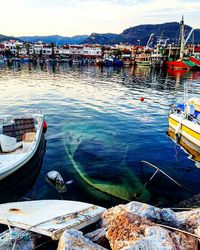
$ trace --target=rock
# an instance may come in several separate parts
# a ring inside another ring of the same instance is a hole
[[[97,244],[106,248],[110,248],[109,242],[107,238],[106,237],[106,233],[107,229],[105,228],[100,228],[92,232],[85,234],[84,236],[93,242]]]
[[[112,249],[167,249],[197,249],[197,241],[194,237],[175,231],[170,231],[161,227],[156,226],[156,223],[167,225],[185,230],[186,231],[200,235],[200,210],[195,210],[184,212],[174,212],[170,209],[160,209],[153,206],[134,201],[124,205],[120,205],[107,210],[102,216],[103,224],[108,230],[106,235],[109,240]]]
[[[176,217],[176,213],[175,213],[170,209],[160,209],[153,206],[135,201],[133,201],[125,205],[120,205],[107,210],[102,216],[103,222],[103,226],[107,227],[110,223],[115,217],[118,214],[122,211],[125,211],[133,213],[146,218],[150,220],[150,221],[159,222],[163,222],[163,223],[168,225],[177,227],[179,226],[179,222]]]
[[[4,231],[6,232],[0,233],[0,250],[13,250],[11,249],[20,250],[28,250],[35,249],[36,245],[35,244],[35,236],[31,233],[21,229],[17,228],[13,228],[12,231],[11,236],[9,230]],[[14,244],[16,246],[13,248]]]
[[[187,208],[191,208],[191,207],[193,208],[198,207],[196,208],[200,207],[200,194],[197,194],[192,197],[186,200],[180,202],[178,206],[180,207]]]
[[[115,218],[119,213],[123,211],[127,211],[125,205],[119,205],[114,207],[113,207],[107,210],[103,213],[101,217],[102,219],[102,227],[108,228],[111,222],[115,220]]]
[[[189,211],[179,212],[175,213],[176,215],[176,217],[179,222],[180,225],[181,223],[181,227],[188,231],[192,232],[191,233],[195,232],[195,231],[200,225],[200,209],[196,209]]]
[[[143,249],[164,250],[178,250],[176,249],[192,250],[197,249],[198,243],[194,237],[190,236],[174,231],[170,231],[155,225],[155,224],[148,219],[127,211],[121,211],[115,218],[115,220],[111,221],[108,227],[108,230],[106,235],[109,240],[111,248],[114,250],[139,250]]]
[[[200,226],[198,226],[194,231],[195,234],[199,237],[200,237]]]
[[[84,237],[82,232],[77,230],[71,229],[64,231],[61,236],[59,241],[57,250],[96,250],[104,250],[106,249],[92,242],[87,238]]]

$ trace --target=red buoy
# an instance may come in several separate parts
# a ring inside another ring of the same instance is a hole
[[[144,101],[144,97],[141,97],[140,100],[142,103]]]
[[[47,129],[48,125],[47,127],[47,123],[45,119],[43,122],[43,133],[46,133]]]

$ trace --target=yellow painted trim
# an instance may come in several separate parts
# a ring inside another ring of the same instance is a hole
[[[178,122],[172,118],[170,116],[169,119],[169,123],[171,123],[176,126],[180,123]]]
[[[182,124],[181,129],[183,131],[194,138],[200,141],[200,133],[198,133]],[[170,116],[169,119],[169,123],[170,123],[176,126],[180,123],[178,122],[172,118]]]
[[[186,133],[193,137],[194,138],[200,141],[200,134],[196,132],[185,126],[182,126],[182,130]]]

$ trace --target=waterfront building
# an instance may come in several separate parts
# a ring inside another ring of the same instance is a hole
[[[94,58],[100,57],[102,56],[102,52],[101,47],[100,45],[84,45],[83,48],[83,56],[86,57],[96,57]]]

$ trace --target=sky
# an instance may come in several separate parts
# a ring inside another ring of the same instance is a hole
[[[89,35],[93,32],[100,33],[121,33],[124,29],[141,24],[155,24],[167,22],[180,21],[182,14],[184,15],[185,23],[195,28],[200,28],[200,0],[8,0],[10,1],[0,0],[0,6],[1,10],[0,19],[0,34],[17,36],[28,35],[60,35],[65,36],[82,35],[84,34]]]

